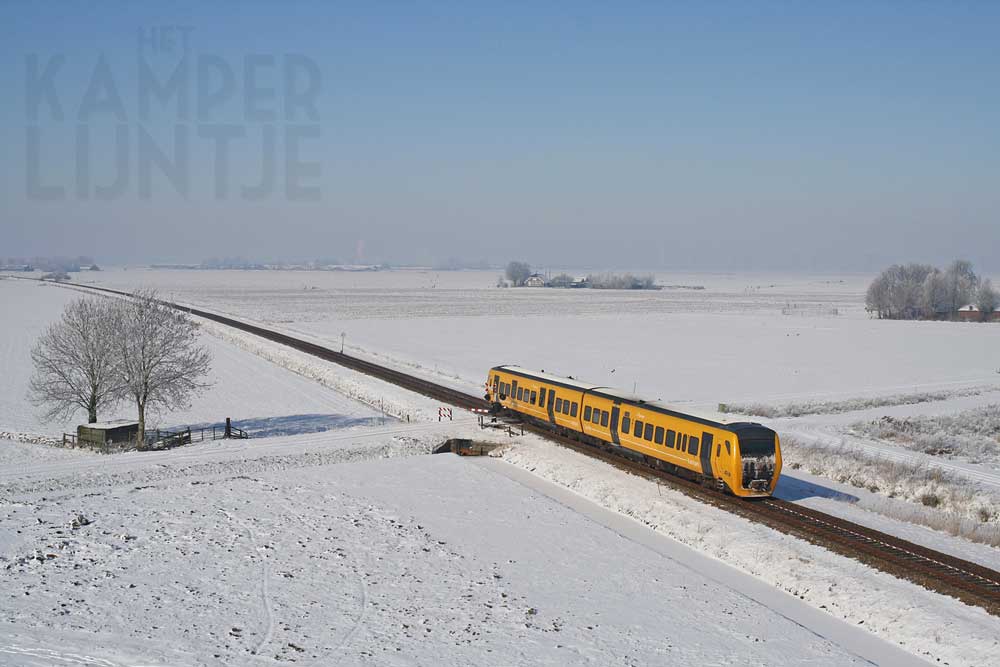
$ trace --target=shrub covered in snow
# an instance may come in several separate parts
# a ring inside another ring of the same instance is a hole
[[[973,387],[963,389],[869,397],[861,397],[837,401],[808,401],[774,405],[755,403],[720,403],[718,407],[719,412],[775,418],[784,417],[796,417],[815,414],[834,414],[850,412],[879,407],[916,404],[928,402],[941,401],[959,397],[976,396],[995,388],[991,387]]]
[[[895,418],[888,416],[872,421],[852,424],[853,433],[901,444],[908,448],[934,455],[963,457],[975,462],[1000,463],[1000,405],[994,404],[961,412],[953,415],[924,416],[905,418]]]
[[[977,487],[964,478],[934,467],[886,459],[846,445],[835,447],[809,444],[791,436],[783,436],[782,453],[785,466],[793,470],[799,469],[893,499],[905,500],[906,504],[888,502],[872,509],[890,517],[926,526],[981,543],[1000,546],[1000,495]]]

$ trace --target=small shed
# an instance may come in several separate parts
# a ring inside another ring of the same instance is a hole
[[[125,445],[136,441],[138,434],[138,421],[115,420],[113,421],[92,423],[78,426],[77,431],[78,446],[97,448],[105,448]]]

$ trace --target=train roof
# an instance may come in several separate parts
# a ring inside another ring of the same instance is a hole
[[[502,365],[502,366],[493,367],[498,370],[504,370],[522,376],[541,380],[561,386],[582,390],[591,390],[596,389],[598,385],[582,382],[573,378],[560,376],[540,371],[536,371],[515,365]]]
[[[597,396],[620,401],[624,404],[646,409],[737,434],[743,433],[747,436],[754,431],[771,429],[760,424],[752,422],[736,422],[727,424],[680,412],[659,401],[649,401],[633,393],[609,387],[585,383],[576,379],[528,369],[515,365],[494,366],[494,370],[503,370],[517,375],[536,379],[560,386],[589,392]]]

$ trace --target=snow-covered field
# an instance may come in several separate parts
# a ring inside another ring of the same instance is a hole
[[[915,664],[915,659],[856,625],[840,622],[841,611],[817,612],[795,596],[771,588],[606,510],[499,462],[475,463],[452,456],[420,456],[452,426],[408,426],[405,434],[373,433],[354,438],[324,434],[190,447],[169,452],[119,455],[109,468],[106,456],[65,464],[28,465],[0,476],[3,613],[0,617],[0,663],[29,665],[224,664],[626,664]],[[880,634],[894,629],[877,612],[866,616]],[[928,657],[955,653],[949,639]],[[731,548],[744,541],[734,534]]]
[[[438,426],[434,402],[248,335],[205,323],[203,337],[214,353],[216,389],[164,423],[218,422],[227,415],[257,427],[258,435],[301,434],[109,458],[0,442],[0,498],[11,507],[1,525],[12,584],[41,586],[16,599],[28,616],[0,628],[13,664],[47,664],[77,650],[113,664],[274,661],[378,663],[418,664],[433,662],[640,664],[848,664],[859,656],[878,664],[914,664],[914,654],[955,665],[976,665],[1000,648],[998,619],[787,537],[776,534],[533,439],[519,439],[503,456],[528,475],[497,462],[441,463],[447,457],[361,462],[424,452],[445,437],[473,429],[470,418]],[[275,326],[338,348],[345,331],[348,351],[477,392],[489,365],[517,362],[640,391],[712,417],[719,402],[849,404],[863,409],[767,420],[779,430],[816,446],[851,444],[866,452],[909,460],[927,456],[851,433],[851,423],[888,415],[948,414],[999,402],[1000,327],[941,323],[871,322],[860,307],[864,277],[660,276],[663,284],[704,285],[707,289],[624,292],[494,289],[495,273],[420,273],[197,272],[128,270],[83,276],[117,288],[157,286],[167,297]],[[788,469],[779,492],[792,499],[996,568],[1000,551],[904,521],[896,499]],[[92,543],[63,548],[101,562],[108,588],[49,575],[64,557],[23,560],[38,540],[72,539],[100,522],[74,530],[28,520],[44,507],[58,524],[77,511],[99,515],[111,526]],[[25,415],[26,353],[34,336],[10,326],[0,329],[0,361],[11,380],[0,394],[0,431],[59,432]],[[40,330],[75,292],[0,279],[0,306],[22,309],[26,329]],[[736,590],[762,608],[732,607],[735,631],[716,652],[695,628],[721,626],[699,608],[702,593],[723,601]],[[404,516],[426,527],[438,520],[460,580],[422,561]],[[597,556],[610,547],[575,523],[581,514],[619,536],[657,554],[665,563]],[[461,584],[494,576],[546,597],[516,599],[531,612],[498,605]],[[548,563],[549,575],[493,571],[477,560],[507,548],[520,552],[520,564]],[[318,505],[333,534],[348,536],[356,518],[373,535],[372,542],[347,546],[299,520]],[[933,460],[973,483],[1000,486],[1000,472],[967,462]],[[319,602],[322,591],[300,589],[304,562],[329,574],[331,602]],[[711,581],[702,588],[664,586],[678,562]],[[204,570],[171,580],[168,565],[149,561],[149,553],[189,560]],[[87,592],[67,601],[108,625],[78,625],[79,616],[59,615],[69,585]],[[365,589],[365,615],[349,620],[351,576],[378,586]],[[805,653],[793,653],[770,630],[781,617],[801,626],[789,634]],[[118,578],[140,600],[123,610],[105,600]],[[658,581],[631,579],[631,564],[656,569]],[[337,566],[335,546],[367,555],[360,572],[356,555]],[[943,399],[915,404],[882,399],[905,393]],[[148,566],[156,584],[141,587],[134,570]],[[740,624],[749,616],[764,618],[767,634]],[[155,613],[169,605],[191,610],[191,618]],[[95,652],[93,637],[128,636]],[[546,523],[552,498],[568,518]],[[420,584],[394,580],[403,572],[423,574]],[[573,569],[578,556],[587,560],[586,578]],[[218,581],[200,585],[204,572],[221,572]],[[238,579],[243,598],[225,599]],[[351,511],[339,514],[327,508],[339,500]],[[43,634],[58,638],[54,648],[38,641]],[[168,507],[162,522],[153,515],[157,504]],[[474,608],[480,622],[458,622]],[[698,619],[684,621],[675,615],[679,607]],[[417,639],[429,624],[435,641]],[[683,557],[665,544],[693,548]],[[712,571],[723,561],[741,571]],[[876,635],[909,652],[903,657]]]

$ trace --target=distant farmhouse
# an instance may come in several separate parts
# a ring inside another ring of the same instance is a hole
[[[546,282],[545,277],[537,273],[532,273],[524,283],[525,287],[545,287],[547,283]]]
[[[958,319],[962,321],[978,322],[985,321],[989,321],[1000,322],[1000,307],[994,309],[992,313],[988,316],[984,317],[977,305],[973,304],[969,304],[958,309],[957,314]]]

